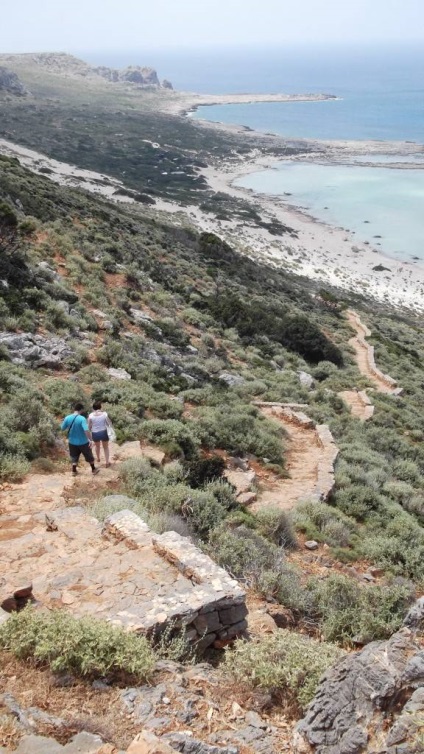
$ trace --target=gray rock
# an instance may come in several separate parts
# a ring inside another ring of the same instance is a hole
[[[319,545],[319,543],[318,542],[314,540],[309,540],[311,541],[306,541],[304,544],[305,548],[312,551],[318,549]]]
[[[379,741],[379,751],[394,754],[419,751],[408,744],[409,748],[388,749],[389,741],[401,735],[397,729],[397,723],[403,727],[402,717],[408,714],[408,704],[421,705],[422,694],[415,696],[414,689],[424,689],[424,649],[409,629],[403,628],[387,641],[370,643],[360,652],[347,655],[325,674],[303,720],[298,724],[294,738],[294,753],[308,751],[308,746],[312,747],[315,754],[361,754],[367,750],[368,741]],[[387,731],[387,721],[391,716],[394,721],[391,731]]]
[[[69,346],[65,340],[57,337],[47,337],[30,333],[15,334],[15,333],[2,332],[0,335],[0,345],[6,346],[8,350],[11,362],[18,365],[26,365],[35,368],[45,367],[48,368],[57,368],[61,366],[63,362],[73,354],[73,349]]]
[[[15,754],[59,754],[63,753],[64,749],[59,743],[54,740],[43,736],[27,735],[21,739],[18,747],[15,752]]]
[[[169,733],[162,737],[171,747],[182,754],[239,754],[239,749],[233,746],[221,747],[208,744],[193,738],[184,733]]]
[[[153,322],[153,321],[152,317],[145,313],[141,311],[131,307],[130,311],[132,318],[137,322]]]
[[[299,381],[302,386],[308,390],[312,389],[314,385],[314,378],[308,373],[301,370],[298,373]]]
[[[191,354],[196,355],[198,354],[198,349],[190,344],[186,346],[186,351]]]
[[[424,596],[419,599],[416,602],[411,608],[408,613],[404,621],[404,626],[414,630],[419,629],[424,627]]]
[[[257,712],[253,711],[246,712],[245,719],[246,723],[250,726],[261,729],[267,729],[267,724],[260,716]]]
[[[114,379],[123,380],[127,380],[127,381],[132,379],[131,376],[125,369],[121,368],[109,368],[107,371],[110,376]]]
[[[243,385],[245,383],[245,379],[241,375],[233,374],[226,372],[222,372],[219,376],[219,380],[227,385],[227,386],[232,387]]]
[[[25,96],[30,93],[28,91],[15,72],[3,66],[0,66],[0,91],[5,91],[10,94],[17,96]]]

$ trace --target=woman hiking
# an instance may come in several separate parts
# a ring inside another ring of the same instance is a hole
[[[67,435],[69,447],[69,454],[71,459],[73,476],[77,476],[77,466],[81,453],[89,465],[90,464],[93,474],[97,474],[100,470],[95,467],[94,458],[92,451],[92,438],[86,418],[84,415],[84,405],[81,403],[76,403],[74,407],[74,412],[65,417],[61,425],[61,429],[67,431]]]
[[[101,444],[103,447],[106,468],[110,467],[109,442],[108,428],[111,428],[111,423],[107,413],[102,410],[102,405],[100,401],[95,401],[93,404],[93,411],[88,418],[88,424],[92,435],[95,448],[97,462],[100,463],[100,454]]]

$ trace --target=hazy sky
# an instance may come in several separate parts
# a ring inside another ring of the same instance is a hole
[[[4,4],[0,33],[0,52],[14,52],[60,50],[71,52],[108,50],[112,51],[152,49],[168,47],[185,49],[222,45],[247,45],[264,46],[306,41],[347,43],[353,41],[398,41],[418,40],[424,36],[424,0],[18,0]]]

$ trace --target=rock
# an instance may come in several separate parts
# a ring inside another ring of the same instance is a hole
[[[136,737],[128,749],[126,754],[174,754],[175,750],[167,742],[160,739],[155,735],[147,731],[143,731]]]
[[[25,96],[29,93],[25,86],[20,80],[16,73],[9,69],[3,66],[0,66],[0,91],[5,91],[10,94],[17,96]]]
[[[261,729],[267,729],[267,724],[260,716],[257,712],[253,711],[246,712],[245,719],[246,723],[250,726]]]
[[[223,372],[219,375],[218,379],[229,387],[233,387],[242,385],[245,383],[245,379],[241,375],[233,374],[227,372]]]
[[[228,460],[228,464],[229,468],[240,469],[238,470],[247,471],[249,470],[249,463],[247,459],[242,458],[235,456],[231,456]]]
[[[254,471],[250,471],[244,472],[240,470],[227,470],[223,473],[228,482],[234,486],[236,490],[236,494],[238,498],[238,496],[247,492],[251,492],[251,486],[255,483],[256,479],[256,475]]]
[[[364,580],[368,582],[374,582],[375,580],[375,578],[369,572],[365,572],[362,576],[363,580]]]
[[[403,628],[386,641],[372,642],[359,652],[347,655],[326,672],[303,720],[298,724],[293,743],[296,754],[312,751],[316,754],[360,754],[368,750],[368,742],[378,741],[378,748],[369,750],[394,754],[412,754],[421,750],[413,747],[412,740],[401,748],[390,748],[391,742],[404,735],[404,721],[411,719],[408,715],[408,704],[413,706],[422,704],[422,696],[415,691],[424,689],[424,648],[411,630]]]
[[[57,337],[47,337],[30,333],[24,333],[20,334],[3,332],[0,335],[0,345],[6,346],[8,350],[10,361],[17,365],[29,366],[33,368],[59,368],[66,359],[73,355],[73,349],[67,344],[65,340]]]
[[[370,566],[372,567],[369,567],[368,572],[375,578],[377,578],[383,576],[385,570],[377,567]]]
[[[257,497],[256,493],[252,492],[246,492],[238,495],[237,500],[241,505],[245,505],[246,506],[250,505],[254,502],[256,501]]]
[[[404,626],[405,626],[412,630],[423,629],[424,627],[424,596],[417,600],[408,613],[404,621]]]
[[[198,349],[190,344],[186,346],[186,351],[191,354],[193,355],[197,355],[198,353]]]
[[[171,82],[169,80],[165,79],[163,79],[161,86],[165,89],[173,90],[173,86]]]
[[[287,628],[292,627],[295,623],[294,614],[288,609],[281,605],[277,604],[269,604],[267,607],[267,612],[272,618],[278,628]]]
[[[232,746],[226,747],[221,747],[208,744],[198,740],[184,733],[178,733],[169,733],[162,737],[161,741],[166,740],[170,745],[172,753],[176,751],[182,754],[239,754],[238,748]],[[158,754],[161,754],[160,749]],[[138,752],[133,753],[138,754]],[[144,752],[139,753],[144,754]]]
[[[151,316],[147,314],[140,310],[134,308],[130,308],[130,313],[133,319],[137,322],[153,322],[153,320]]]
[[[121,380],[131,380],[132,378],[131,376],[125,369],[121,368],[109,368],[107,371],[111,378]]]
[[[308,373],[301,370],[298,373],[299,381],[302,387],[306,388],[307,390],[311,390],[313,387],[315,383],[314,382],[314,378]]]
[[[304,544],[305,548],[312,551],[318,549],[319,545],[319,543],[318,542],[314,540],[309,540],[311,541],[306,541]]]

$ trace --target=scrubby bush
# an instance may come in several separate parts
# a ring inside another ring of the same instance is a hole
[[[131,675],[139,681],[147,681],[151,675],[154,667],[154,654],[146,639],[123,629],[88,617],[77,619],[62,611],[49,612],[29,607],[18,613],[14,613],[0,628],[0,647],[13,653],[17,658],[25,660],[29,659],[48,664],[54,672],[69,672],[77,675],[93,677]]]
[[[320,617],[321,630],[326,640],[349,644],[353,640],[364,644],[372,640],[388,638],[401,626],[411,600],[411,592],[403,586],[361,586],[353,580],[340,574],[334,574],[323,580],[310,585],[316,609]]]
[[[140,429],[140,436],[161,447],[170,443],[174,443],[178,445],[183,452],[185,457],[189,459],[196,455],[200,443],[196,436],[191,430],[190,426],[176,420],[169,419],[167,420],[152,420],[143,422]]]
[[[256,525],[258,532],[272,542],[287,549],[295,548],[297,544],[296,537],[290,516],[284,511],[278,508],[270,507],[266,507],[256,511]]]
[[[214,407],[205,407],[198,409],[196,420],[196,431],[203,445],[210,448],[221,448],[237,454],[251,453],[262,458],[266,458],[275,463],[281,463],[283,451],[281,427],[262,417],[258,417],[254,407],[239,403],[230,403]]]
[[[30,472],[31,465],[27,459],[21,456],[8,454],[0,455],[0,480],[2,481],[19,482],[23,480],[25,476]]]
[[[349,545],[357,528],[354,521],[333,507],[324,503],[310,502],[306,501],[298,505],[293,514],[293,518],[296,528],[304,533],[310,539],[316,539],[319,541],[323,541],[335,547],[345,547]]]
[[[225,656],[224,670],[230,678],[238,682],[269,691],[275,694],[281,695],[304,710],[314,696],[321,678],[325,671],[345,654],[340,648],[332,644],[316,641],[305,636],[281,629],[277,634],[253,639],[249,641],[238,640],[232,649],[228,649]]]

